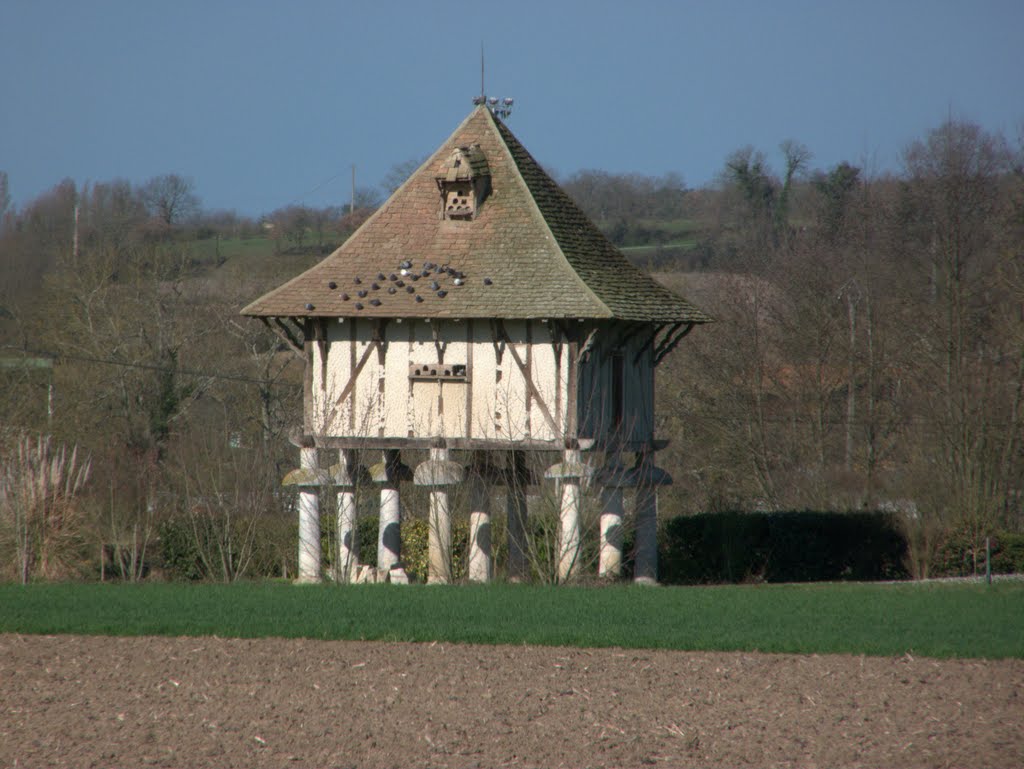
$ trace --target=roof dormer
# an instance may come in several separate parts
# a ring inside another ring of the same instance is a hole
[[[436,179],[441,195],[443,219],[458,220],[471,220],[476,214],[490,191],[490,171],[486,158],[479,145],[468,147],[458,147],[449,157],[442,166]]]

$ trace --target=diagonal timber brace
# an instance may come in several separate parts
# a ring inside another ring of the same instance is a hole
[[[559,431],[541,394],[535,384],[525,363],[512,343],[502,322],[499,318],[494,323],[493,327],[496,339],[502,342],[511,355],[524,380],[529,391],[553,433],[557,435]]]

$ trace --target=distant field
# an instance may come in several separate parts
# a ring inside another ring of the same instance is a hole
[[[328,639],[455,642],[645,648],[715,651],[746,651],[991,658],[1024,658],[1024,584],[888,584],[741,586],[648,589],[635,587],[579,588],[504,585],[444,587],[336,586],[295,586],[279,583],[227,585],[154,584],[134,585],[52,584],[0,585],[0,632],[49,634],[136,635],[215,635],[225,637],[297,637]]]

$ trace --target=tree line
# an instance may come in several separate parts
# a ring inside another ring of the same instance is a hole
[[[972,564],[989,534],[1024,528],[1024,165],[1022,148],[967,121],[949,120],[906,147],[902,171],[874,176],[853,162],[815,171],[811,152],[795,141],[782,145],[776,170],[762,151],[746,147],[726,158],[718,182],[694,191],[675,173],[656,178],[585,170],[560,182],[614,242],[669,240],[683,220],[696,237],[683,258],[662,262],[657,277],[693,300],[717,320],[690,335],[658,372],[658,433],[671,441],[660,460],[676,479],[662,512],[893,509],[906,521],[913,572],[926,575],[939,550],[953,540]],[[6,176],[0,173],[0,459],[0,570],[34,549],[35,576],[55,577],[109,569],[126,578],[141,578],[154,541],[181,535],[201,546],[200,573],[223,580],[244,576],[262,561],[287,574],[294,549],[289,499],[279,480],[296,462],[287,432],[300,423],[302,362],[262,325],[238,316],[239,308],[343,241],[380,203],[380,193],[362,190],[354,206],[318,209],[289,205],[258,219],[203,210],[191,182],[171,174],[137,185],[122,181],[77,186],[66,181],[22,208],[11,208]],[[78,447],[75,493],[45,509],[32,531],[3,513],[17,496],[17,462],[55,465],[58,445]],[[220,243],[247,239],[273,243],[272,261],[223,256]],[[88,457],[89,483],[80,482],[84,457]],[[29,440],[50,434],[53,446]]]

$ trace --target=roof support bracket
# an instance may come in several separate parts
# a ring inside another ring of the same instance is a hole
[[[288,348],[297,356],[304,359],[305,355],[304,341],[300,341],[300,336],[304,337],[301,327],[296,323],[297,328],[293,329],[284,323],[280,318],[276,317],[269,318],[260,316],[259,320],[270,330],[283,341]],[[288,319],[295,322],[294,318]]]
[[[679,343],[692,331],[696,324],[691,322],[685,324],[681,323],[674,324],[664,335],[659,344],[655,347],[653,364],[656,366],[670,353],[674,350]]]

